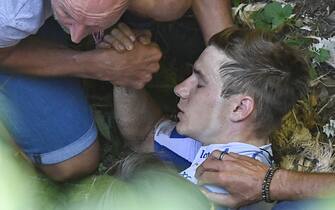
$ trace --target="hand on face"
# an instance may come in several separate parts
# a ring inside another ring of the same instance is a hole
[[[99,43],[97,47],[100,48],[112,48],[119,52],[123,52],[127,50],[133,50],[135,41],[139,41],[142,45],[147,45],[151,43],[151,32],[148,30],[136,30],[132,29],[125,24],[120,22],[117,26],[112,29],[110,33],[105,35],[102,42]]]
[[[219,160],[221,153],[220,151],[214,151],[211,155],[202,165],[198,167],[196,174],[200,184],[213,184],[222,187],[231,194],[220,194],[203,191],[208,198],[218,204],[234,208],[250,204],[261,200],[261,190],[263,181],[268,168],[268,167],[259,161],[245,156],[238,155],[234,153],[229,153],[224,156],[222,160]]]

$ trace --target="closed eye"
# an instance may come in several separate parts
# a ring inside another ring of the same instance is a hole
[[[198,83],[197,88],[201,88],[205,86]]]

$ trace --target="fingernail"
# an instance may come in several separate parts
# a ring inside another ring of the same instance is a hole
[[[140,40],[142,44],[149,44],[150,42],[150,40],[148,38],[144,37],[140,37]]]
[[[134,42],[135,42],[136,38],[137,37],[131,36],[130,37],[131,41]]]
[[[133,46],[131,45],[127,45],[127,49],[130,50],[134,49],[133,48]]]

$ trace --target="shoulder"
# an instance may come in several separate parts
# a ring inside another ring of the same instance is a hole
[[[193,161],[194,158],[199,149],[202,145],[202,143],[187,136],[182,135],[177,132],[176,127],[176,122],[170,120],[166,120],[164,121],[163,121],[156,127],[154,139],[155,145],[155,151],[162,147],[171,151],[184,158],[188,160]]]
[[[155,137],[164,136],[171,138],[187,138],[187,136],[182,135],[177,132],[176,127],[176,122],[171,120],[164,120],[159,123],[155,129]]]
[[[51,15],[51,8],[49,0],[1,0],[0,7],[0,31],[1,29],[0,38],[0,47],[7,47],[12,46],[16,44],[21,40],[32,34],[36,33],[43,24],[46,19]]]

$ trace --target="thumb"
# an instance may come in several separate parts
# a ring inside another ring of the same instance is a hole
[[[140,30],[136,32],[136,35],[140,43],[142,43],[142,44],[146,45],[151,43],[152,34],[150,30]]]
[[[140,36],[138,39],[141,44],[146,45],[150,44],[151,43],[151,39],[149,37],[145,36]]]

